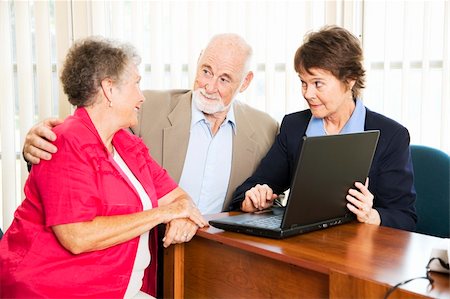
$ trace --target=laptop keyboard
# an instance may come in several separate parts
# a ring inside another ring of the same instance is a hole
[[[273,228],[277,228],[281,227],[282,217],[284,215],[276,215],[265,218],[255,219],[253,220],[245,221],[244,224],[253,226],[262,227]]]

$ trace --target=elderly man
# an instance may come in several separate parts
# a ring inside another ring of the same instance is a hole
[[[139,124],[131,130],[143,139],[153,158],[163,166],[168,172],[193,199],[203,214],[216,213],[228,209],[233,191],[251,175],[272,144],[278,129],[278,123],[268,115],[234,99],[237,94],[246,90],[253,78],[253,74],[249,69],[252,50],[243,38],[235,34],[221,34],[213,37],[199,57],[193,90],[145,91],[146,100],[139,112]],[[33,127],[26,137],[23,151],[25,159],[33,163],[39,163],[40,159],[49,159],[57,149],[49,142],[54,140],[55,136],[51,129],[60,120],[49,119]],[[191,239],[195,232],[195,225],[189,221],[179,220],[169,223],[164,240],[164,246]]]

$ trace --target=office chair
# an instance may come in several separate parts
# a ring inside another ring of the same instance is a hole
[[[416,232],[447,238],[450,237],[450,211],[449,207],[450,197],[450,157],[444,152],[434,148],[418,145],[410,145],[411,151],[414,174],[414,185],[417,193],[416,204],[416,210],[418,217]]]

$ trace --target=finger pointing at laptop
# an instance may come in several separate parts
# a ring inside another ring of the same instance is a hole
[[[273,191],[266,183],[262,185],[258,184],[257,185],[245,192],[245,198],[242,204],[242,210],[246,212],[252,212],[265,209],[271,207],[273,204],[274,199],[278,197]]]

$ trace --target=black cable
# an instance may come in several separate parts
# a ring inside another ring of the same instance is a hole
[[[443,268],[448,269],[449,269],[449,264],[440,258],[436,257],[432,257],[428,262],[425,268],[426,270],[426,276],[421,277],[417,277],[409,279],[408,279],[397,284],[390,288],[386,293],[383,299],[387,299],[390,295],[393,292],[400,286],[401,286],[410,282],[417,279],[427,279],[428,281],[431,286],[434,282],[430,275],[430,265],[432,261],[437,260],[438,260]]]
[[[389,289],[386,293],[384,297],[384,299],[387,299],[390,295],[393,292],[400,286],[408,283],[414,280],[419,279],[428,279],[430,282],[431,285],[434,281],[427,273],[427,276],[421,277],[417,277],[406,280],[399,283]]]
[[[432,257],[434,258],[431,258],[427,265],[428,270],[429,270],[429,266],[433,260],[437,260],[439,261],[441,266],[445,269],[449,270],[450,267],[448,262],[447,264],[443,259],[436,257]]]

